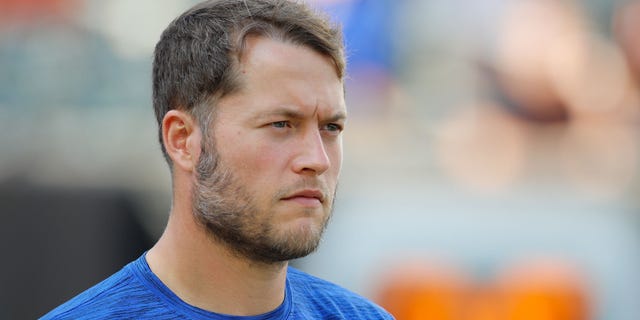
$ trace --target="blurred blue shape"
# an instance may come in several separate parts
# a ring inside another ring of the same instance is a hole
[[[392,73],[394,69],[394,46],[393,42],[396,13],[402,1],[396,0],[347,0],[345,1],[333,1],[329,3],[320,5],[334,20],[342,25],[344,34],[349,64],[347,72],[352,73],[363,67],[374,67]]]

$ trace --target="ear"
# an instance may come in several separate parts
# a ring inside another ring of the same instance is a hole
[[[193,117],[184,111],[176,110],[170,110],[165,115],[162,122],[162,128],[163,142],[166,150],[173,163],[175,169],[179,168],[188,172],[192,172],[196,166],[201,152],[201,131]]]

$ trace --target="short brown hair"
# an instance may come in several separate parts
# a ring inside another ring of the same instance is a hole
[[[246,37],[250,35],[257,35],[306,46],[330,58],[335,65],[337,75],[342,80],[345,72],[345,59],[342,35],[338,27],[330,24],[327,18],[312,10],[303,3],[289,0],[210,0],[196,5],[171,22],[162,34],[155,48],[153,67],[153,105],[159,128],[159,138],[163,153],[168,163],[172,164],[162,141],[162,121],[165,114],[170,110],[176,109],[188,111],[195,117],[201,126],[206,127],[214,110],[215,101],[240,88],[236,73],[236,64],[243,50]]]

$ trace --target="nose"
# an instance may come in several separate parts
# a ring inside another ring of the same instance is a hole
[[[319,130],[311,130],[300,140],[299,151],[293,161],[293,169],[296,173],[303,174],[307,174],[320,175],[326,171],[330,166],[331,162],[326,151],[326,147]]]

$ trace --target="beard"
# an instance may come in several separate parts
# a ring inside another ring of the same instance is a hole
[[[236,256],[256,262],[270,264],[287,261],[306,256],[316,250],[332,214],[333,202],[335,198],[335,189],[333,194],[326,193],[325,202],[329,206],[323,206],[324,213],[319,228],[307,225],[293,230],[279,230],[273,218],[277,213],[259,205],[246,186],[239,182],[230,169],[221,160],[215,149],[215,141],[208,142],[203,134],[202,150],[196,170],[196,179],[192,195],[194,205],[193,212],[198,222],[204,226],[208,235],[215,241],[224,245]],[[318,187],[318,183],[309,183],[302,181],[297,184],[276,192],[272,199],[273,204],[291,192],[311,186]],[[307,214],[303,208],[300,214]],[[320,190],[327,191],[326,187]]]

